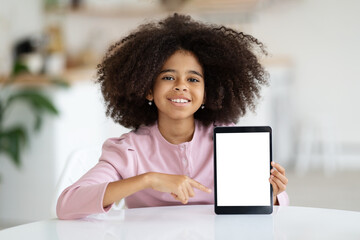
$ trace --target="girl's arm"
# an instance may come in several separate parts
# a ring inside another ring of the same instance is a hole
[[[57,210],[57,216],[61,219],[77,219],[96,213],[100,213],[108,211],[111,207],[104,209],[102,204],[105,191],[109,182],[119,181],[121,178],[113,166],[113,165],[106,161],[100,161],[96,166],[91,169],[75,183],[65,189],[58,198],[56,210]]]
[[[120,200],[130,195],[147,188],[151,188],[158,191],[171,193],[172,196],[177,200],[185,204],[188,202],[189,198],[195,196],[193,188],[198,188],[198,189],[211,194],[211,189],[206,187],[194,180],[186,176],[182,175],[175,175],[151,172],[126,179],[110,183],[108,185],[105,191],[103,202],[103,207],[105,208],[109,206],[115,202]]]
[[[125,179],[109,183],[106,188],[103,200],[103,207],[106,208],[113,204],[115,202],[120,201],[120,200],[137,192],[145,189],[149,187],[149,178],[147,173]]]
[[[58,200],[57,207],[57,214],[60,219],[75,219],[85,217],[91,214],[106,212],[111,208],[111,204],[144,189],[151,188],[158,191],[171,193],[175,199],[185,204],[189,198],[194,196],[193,187],[198,188],[206,192],[210,192],[211,190],[198,183],[194,180],[182,175],[173,175],[158,173],[148,173],[126,178],[120,176],[119,169],[126,168],[130,175],[136,172],[136,160],[133,155],[134,151],[129,151],[129,146],[120,139],[114,138],[106,141],[103,146],[103,152],[99,162],[96,166],[87,172],[83,177],[63,191]]]

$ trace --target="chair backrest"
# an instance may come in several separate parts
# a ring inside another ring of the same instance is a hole
[[[67,187],[75,182],[89,170],[98,163],[101,151],[95,148],[84,148],[73,151],[69,156],[66,163],[63,171],[58,182],[57,189],[60,195],[63,190]]]
[[[57,200],[63,190],[81,178],[84,174],[98,163],[101,153],[101,148],[96,148],[86,147],[88,148],[83,148],[76,150],[70,154],[68,158],[59,180],[56,187],[55,194],[52,206],[52,212],[53,216],[56,216],[56,206]],[[123,200],[115,204],[113,208],[120,209],[126,207]]]

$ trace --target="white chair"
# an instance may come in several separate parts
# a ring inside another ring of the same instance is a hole
[[[341,151],[341,146],[338,140],[338,128],[333,116],[322,116],[320,117],[315,117],[310,121],[304,120],[300,128],[299,139],[296,161],[296,171],[300,174],[304,174],[312,168],[310,167],[316,167],[316,165],[320,165],[323,169],[326,175],[332,175],[340,168],[342,149]]]
[[[89,170],[97,164],[101,155],[101,147],[97,148],[93,148],[87,147],[88,148],[83,148],[76,150],[70,154],[68,158],[59,180],[56,187],[52,207],[52,211],[53,216],[56,216],[56,206],[57,200],[63,190],[75,182],[81,177]],[[112,206],[113,209],[120,209],[125,208],[124,200],[122,200]]]

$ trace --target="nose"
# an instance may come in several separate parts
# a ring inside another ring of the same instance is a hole
[[[174,90],[177,91],[187,91],[187,88],[175,87]]]
[[[182,81],[177,81],[174,87],[174,90],[177,91],[187,91],[188,89],[187,85]]]

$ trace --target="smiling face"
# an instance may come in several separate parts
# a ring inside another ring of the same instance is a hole
[[[204,102],[205,85],[203,76],[204,76],[203,70],[195,55],[190,52],[182,50],[178,50],[167,59],[155,81],[152,91],[148,94],[147,99],[151,101],[153,100],[158,110],[158,120],[175,120],[194,119],[194,114]]]

